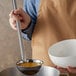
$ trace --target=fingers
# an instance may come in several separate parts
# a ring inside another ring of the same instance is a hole
[[[10,12],[9,17],[9,22],[11,26],[14,30],[17,30],[16,25],[16,21],[19,20],[21,24],[20,28],[23,29],[27,28],[31,20],[30,16],[26,13],[23,11],[23,9],[18,8],[20,9],[13,10]]]
[[[76,67],[69,67],[71,66],[67,67],[67,70],[71,73],[76,73]]]
[[[58,67],[60,66],[55,66],[55,68],[56,68],[62,73],[68,73],[68,70],[66,68]]]
[[[18,20],[22,20],[22,17],[20,16],[16,13],[14,13],[14,10],[12,10],[9,15],[10,19],[9,17],[9,22],[12,28],[15,30],[17,29],[16,26],[16,21]]]
[[[14,11],[13,13],[16,15],[19,15],[23,17],[24,17],[25,13],[22,8],[19,8],[15,10]]]
[[[14,21],[11,19],[9,19],[9,22],[11,26],[14,30],[17,30],[16,25],[16,21]]]
[[[67,68],[64,68],[57,66],[54,67],[56,68],[62,73],[71,73],[76,74],[76,67],[72,67],[68,66]]]
[[[21,20],[22,18],[18,13],[14,13],[14,10],[12,10],[9,15],[9,17],[15,20]]]
[[[11,13],[9,15],[10,19],[9,17],[9,22],[11,26],[15,31],[16,29],[16,21],[17,19],[14,15],[12,10]]]

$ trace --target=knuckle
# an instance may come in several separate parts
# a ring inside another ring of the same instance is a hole
[[[11,15],[12,14],[9,14],[9,18]]]
[[[20,12],[22,9],[23,8],[19,8]]]

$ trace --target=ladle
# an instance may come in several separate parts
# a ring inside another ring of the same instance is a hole
[[[24,60],[24,52],[23,54],[24,50],[22,39],[21,31],[20,27],[21,25],[19,20],[17,20],[16,23],[18,35],[20,48],[21,56],[21,60]],[[13,10],[16,10],[17,8],[16,0],[12,0]],[[26,56],[25,57],[26,59]]]
[[[17,20],[16,23],[18,34],[20,47],[21,56],[21,60],[19,60],[16,64],[17,67],[19,71],[23,73],[24,74],[29,75],[33,75],[37,73],[40,69],[43,63],[43,62],[44,61],[40,60],[35,59],[37,60],[33,59],[25,59],[24,61],[24,57],[23,53],[24,49],[23,45],[21,32],[20,28],[20,24],[21,25],[19,20]],[[13,8],[14,10],[18,8],[17,7],[16,0],[12,0]],[[30,65],[30,66],[29,67],[29,65]]]

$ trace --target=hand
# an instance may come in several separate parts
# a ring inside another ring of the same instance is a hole
[[[67,68],[64,68],[57,66],[54,67],[57,69],[62,73],[68,73],[68,72]]]
[[[76,75],[76,67],[70,67],[70,66],[66,69],[71,73],[75,73]]]
[[[72,67],[68,66],[67,68],[63,68],[58,66],[55,67],[59,70],[60,70],[61,73],[69,73],[67,72],[71,73],[76,74],[76,67]]]
[[[19,8],[20,9],[13,10],[10,12],[9,17],[9,22],[11,26],[14,30],[17,30],[16,25],[16,20],[20,20],[21,24],[20,28],[22,29],[26,29],[28,26],[31,20],[30,16],[26,13],[25,13],[23,9]]]

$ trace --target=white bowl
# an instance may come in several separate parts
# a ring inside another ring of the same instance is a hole
[[[76,39],[71,39],[67,40],[61,41],[51,46],[48,51],[49,56],[51,60],[55,65],[66,68],[67,67],[69,66],[76,67]]]

